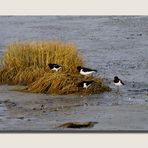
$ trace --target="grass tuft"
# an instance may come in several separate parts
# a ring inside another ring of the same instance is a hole
[[[78,74],[72,74],[70,75],[66,73],[58,72],[60,73],[49,74],[51,73],[46,73],[44,76],[37,80],[26,88],[24,91],[29,92],[43,93],[54,94],[65,95],[69,94],[86,95],[92,94],[105,92],[106,91],[110,91],[110,88],[103,83],[101,79],[93,78],[95,77],[90,77],[86,78]],[[88,80],[88,81],[92,80],[94,81],[91,86],[87,89],[79,88],[77,86],[79,82],[86,80],[84,81]]]
[[[27,85],[27,88],[22,91],[29,92],[43,93],[56,94],[84,94],[101,93],[105,91],[110,91],[109,87],[104,84],[102,80],[94,77],[90,77],[86,78],[80,75],[77,70],[76,66],[84,66],[82,58],[78,53],[75,46],[71,44],[60,42],[52,42],[44,41],[42,42],[19,42],[8,45],[5,51],[4,55],[1,60],[0,79],[1,84],[10,84],[17,85],[15,84]],[[95,82],[87,90],[82,88],[78,88],[77,85],[80,82],[85,80],[92,80]],[[48,63],[54,63],[58,64],[62,66],[61,70],[58,72],[54,72],[48,68]]]

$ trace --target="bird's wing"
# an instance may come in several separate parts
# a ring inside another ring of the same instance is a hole
[[[125,85],[122,80],[120,80],[122,85]]]
[[[82,69],[84,72],[93,71],[92,69],[88,68],[82,68]]]
[[[56,68],[59,68],[61,66],[57,64],[54,64],[55,69]]]

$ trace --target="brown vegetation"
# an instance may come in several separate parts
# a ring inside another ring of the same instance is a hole
[[[31,92],[43,93],[56,94],[86,94],[99,93],[110,90],[110,88],[104,84],[102,80],[97,78],[91,77],[86,78],[80,75],[77,70],[77,66],[83,65],[82,57],[78,53],[74,45],[61,42],[20,42],[9,45],[6,49],[4,55],[1,60],[0,78],[0,82],[4,84],[4,83],[8,84],[17,85],[15,84],[27,85],[27,88],[22,91]],[[95,82],[88,89],[78,88],[77,84],[84,80],[92,80]],[[62,67],[59,72],[54,72],[48,68],[48,63],[55,63],[61,65]]]

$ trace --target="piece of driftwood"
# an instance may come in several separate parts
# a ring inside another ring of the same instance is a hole
[[[62,128],[90,128],[94,126],[94,125],[98,123],[99,122],[68,122],[63,124],[62,124],[57,127]]]

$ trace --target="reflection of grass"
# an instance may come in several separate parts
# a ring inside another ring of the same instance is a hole
[[[2,65],[0,71],[0,75],[1,75],[0,79],[1,83],[16,84],[24,84],[28,87],[23,91],[32,92],[37,92],[55,94],[87,94],[104,92],[110,89],[105,85],[104,85],[102,81],[93,77],[85,78],[79,75],[76,68],[79,64],[83,66],[83,62],[81,57],[78,53],[74,45],[61,42],[18,42],[8,46],[1,61]],[[94,80],[95,82],[90,88],[86,90],[76,88],[77,84],[83,80]],[[54,63],[58,64],[62,66],[60,72],[54,72],[49,69],[48,63]]]

